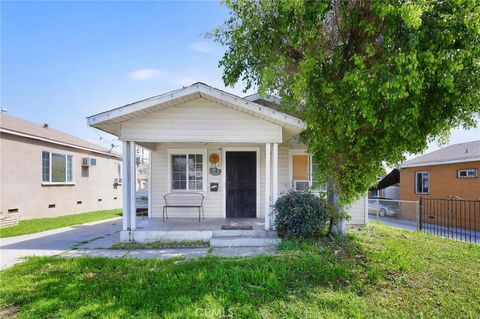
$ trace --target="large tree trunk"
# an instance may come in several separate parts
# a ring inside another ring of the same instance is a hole
[[[329,234],[334,235],[346,235],[346,223],[345,225],[346,220],[342,217],[341,219],[332,217],[330,220]],[[338,207],[339,197],[337,192],[335,189],[333,180],[329,180],[327,184],[327,188],[328,194],[327,203],[332,207],[336,207],[337,213],[339,216],[341,207]]]

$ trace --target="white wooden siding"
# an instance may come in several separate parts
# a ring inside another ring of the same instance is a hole
[[[283,194],[291,190],[292,182],[289,177],[289,171],[288,166],[289,168],[288,157],[288,151],[291,147],[284,146],[280,146],[278,154],[279,159],[278,160],[278,190],[279,194]]]
[[[163,195],[169,192],[168,181],[168,169],[167,165],[168,157],[168,150],[179,149],[198,149],[202,148],[207,150],[207,158],[211,153],[216,153],[222,157],[222,148],[233,148],[256,147],[260,149],[260,168],[260,186],[259,203],[260,208],[257,214],[257,218],[263,218],[265,209],[264,201],[265,183],[265,146],[259,144],[211,143],[207,144],[181,143],[158,143],[152,153],[152,217],[162,217],[162,211],[164,204]],[[223,183],[223,179],[225,175],[224,167],[222,166],[222,173],[218,176],[207,174],[207,188],[205,192],[206,197],[204,203],[205,218],[224,218],[225,211],[223,198],[224,194]],[[169,217],[180,217],[190,218],[198,216],[198,210],[181,208],[169,208],[168,213]],[[210,183],[218,183],[219,187],[218,192],[210,192]],[[210,167],[207,159],[207,166]]]
[[[207,157],[213,153],[217,153],[222,158],[222,148],[244,148],[255,147],[260,149],[260,164],[258,168],[260,171],[260,186],[259,203],[260,209],[257,213],[257,218],[263,218],[265,210],[265,144],[239,143],[210,143],[206,144],[190,143],[156,143],[152,153],[152,188],[151,192],[152,196],[152,217],[162,217],[162,211],[164,204],[163,195],[169,192],[168,179],[168,149],[206,149],[207,153]],[[207,174],[207,188],[205,191],[206,196],[204,204],[205,212],[205,218],[225,218],[223,179],[225,175],[225,169],[221,165],[222,173],[218,176]],[[289,159],[288,154],[289,149],[298,149],[299,145],[292,145],[284,144],[279,146],[278,173],[278,191],[280,194],[288,192],[292,186],[289,176],[288,164]],[[364,198],[361,198],[352,205],[348,210],[351,220],[346,223],[349,225],[361,225],[366,223],[366,203]],[[179,209],[169,208],[168,212],[170,217],[196,218],[199,215],[196,209],[187,209],[183,208]],[[210,183],[218,183],[219,187],[218,192],[210,192],[209,187]],[[207,160],[207,168],[211,167]]]
[[[139,142],[225,142],[231,143],[240,142],[254,143],[282,142],[282,128],[278,125],[237,110],[219,104],[204,98],[199,98],[179,105],[149,113],[144,117],[132,119],[121,123],[120,140],[133,140]]]

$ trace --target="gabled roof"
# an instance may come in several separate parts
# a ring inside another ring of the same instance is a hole
[[[244,112],[271,122],[300,132],[305,128],[305,124],[302,120],[282,112],[235,95],[207,85],[201,82],[197,82],[189,86],[156,96],[93,115],[87,118],[88,125],[96,127],[115,135],[118,135],[118,124],[136,118],[148,115],[150,113],[200,98],[204,98],[231,108]]]
[[[402,164],[401,168],[422,166],[437,165],[456,163],[468,162],[475,161],[480,161],[480,140],[474,141],[452,145],[441,149],[415,158],[407,161]]]
[[[0,132],[24,137],[47,142],[69,147],[116,157],[122,157],[118,154],[110,151],[103,147],[52,128],[47,125],[42,125],[4,113],[0,113]]]

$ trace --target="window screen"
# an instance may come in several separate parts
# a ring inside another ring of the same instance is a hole
[[[190,190],[199,191],[203,190],[203,154],[175,154],[171,156],[171,186],[172,190]]]
[[[416,193],[419,194],[425,194],[429,193],[429,172],[416,172]]]
[[[61,183],[69,183],[73,182],[73,155],[68,155],[43,151],[42,154],[42,182]]]

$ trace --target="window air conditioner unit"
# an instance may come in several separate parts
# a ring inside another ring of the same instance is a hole
[[[82,158],[82,166],[88,166],[86,167],[90,166],[90,158],[86,157],[84,158]]]
[[[310,181],[308,180],[295,180],[293,181],[294,185],[293,184],[295,192],[296,191],[300,191],[300,192],[308,190],[308,189],[310,186]]]
[[[91,166],[96,166],[96,160],[95,158],[85,157],[86,158],[82,158],[82,166],[88,167]]]

